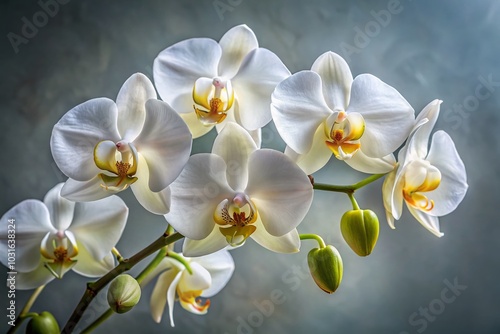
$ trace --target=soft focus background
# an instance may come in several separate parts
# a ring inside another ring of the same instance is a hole
[[[9,31],[21,36],[24,20],[32,21],[42,5],[34,1],[3,1],[0,5],[2,37],[0,44],[0,121],[1,162],[0,185],[0,215],[25,198],[41,199],[50,188],[65,179],[52,160],[49,144],[52,127],[65,112],[85,100],[103,96],[114,99],[124,81],[134,72],[143,72],[152,79],[152,62],[161,50],[181,40],[194,37],[208,37],[218,40],[231,27],[244,23],[254,30],[261,46],[274,51],[293,72],[308,68],[321,53],[331,50],[345,56],[354,75],[369,72],[398,89],[418,112],[435,97],[444,100],[436,129],[446,130],[454,140],[467,168],[470,188],[463,202],[455,212],[441,219],[443,238],[435,238],[406,212],[393,231],[386,224],[381,197],[381,180],[360,191],[357,197],[361,206],[378,212],[381,224],[380,239],[373,254],[366,258],[357,257],[340,237],[339,222],[342,213],[350,207],[347,197],[341,194],[316,192],[312,209],[298,230],[319,234],[341,251],[345,267],[343,284],[333,296],[319,290],[309,276],[305,261],[308,250],[317,245],[312,241],[303,241],[301,253],[290,255],[274,254],[249,241],[245,246],[232,252],[236,263],[236,271],[228,286],[213,299],[208,315],[196,316],[184,311],[178,303],[175,308],[176,328],[170,328],[167,313],[160,325],[153,322],[149,312],[150,286],[144,291],[140,305],[125,315],[116,315],[98,329],[97,333],[375,333],[391,334],[436,333],[500,333],[500,264],[498,250],[500,227],[498,218],[500,181],[498,161],[500,137],[499,125],[500,73],[500,2],[493,0],[476,1],[454,0],[275,1],[240,0],[138,1],[61,1],[58,11],[15,51],[7,37]],[[164,231],[165,220],[145,211],[128,191],[120,194],[130,207],[129,221],[118,247],[126,257],[135,253]],[[63,326],[76,305],[88,280],[71,272],[63,280],[51,282],[33,307],[34,311],[51,311]],[[333,160],[315,176],[317,181],[346,184],[360,180],[365,176],[351,170],[343,163]],[[105,294],[96,299],[82,319],[80,329],[106,309]],[[7,331],[7,292],[3,282],[0,286],[0,331]],[[270,124],[264,131],[264,147],[283,149],[284,145]],[[194,152],[210,152],[215,132],[194,141]],[[285,296],[283,302],[269,307],[272,290],[279,290]],[[15,298],[18,311],[30,295],[29,291],[18,291]],[[453,283],[462,286],[455,295],[444,290]],[[394,10],[390,17],[379,14],[389,9]],[[143,264],[131,272],[137,273]]]

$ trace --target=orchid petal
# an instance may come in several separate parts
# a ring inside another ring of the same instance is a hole
[[[387,174],[383,183],[382,188],[382,192],[383,202],[386,213],[387,220],[390,227],[393,229],[395,228],[394,223],[394,218],[392,215],[392,210],[393,192],[396,176],[396,169],[391,172]]]
[[[173,311],[175,303],[176,288],[177,288],[179,282],[182,277],[182,275],[183,271],[180,271],[175,277],[172,282],[168,288],[167,295],[167,301],[169,309],[169,314],[171,325],[173,328],[175,326],[173,316]]]
[[[292,161],[282,153],[277,151],[266,149],[262,149],[254,152],[250,157],[248,170],[249,172],[248,185],[245,192],[251,199],[257,208],[260,217],[266,230],[273,236],[281,236],[293,230],[303,219],[309,210],[313,197],[313,188],[307,175]]]
[[[412,139],[422,126],[429,122],[429,119],[423,118],[415,122],[415,124],[412,130],[409,135],[405,145],[399,150],[398,155],[398,160],[400,165],[404,167],[408,163],[416,159],[424,159],[426,156],[421,157],[417,156],[415,147],[417,146],[413,143],[412,144],[413,139]],[[425,145],[428,145],[428,138],[427,136]],[[427,153],[427,146],[425,150]],[[413,147],[410,149],[410,145]]]
[[[254,141],[257,147],[257,148],[261,148],[262,140],[262,129],[260,128],[256,130],[252,130],[248,131],[250,135]]]
[[[191,98],[194,82],[201,77],[207,77],[212,78],[217,76],[217,68],[221,55],[221,49],[217,42],[211,39],[205,38],[194,38],[179,42],[169,47],[161,52],[154,61],[153,74],[156,87],[161,98],[179,112],[184,114],[188,110],[193,110],[192,102],[189,104],[185,104],[187,98],[182,97],[187,95]]]
[[[65,175],[78,181],[85,181],[89,180],[96,175],[99,171],[94,162],[94,147],[100,142],[104,140],[119,141],[120,137],[117,128],[117,117],[118,113],[116,104],[112,100],[105,98],[97,98],[85,102],[73,108],[64,115],[54,127],[50,143],[53,157],[57,165]]]
[[[440,232],[439,219],[413,207],[413,206],[407,204],[407,207],[412,215],[428,230],[432,233],[438,237],[442,237],[445,233]]]
[[[392,213],[393,217],[397,220],[401,217],[403,208],[404,197],[403,196],[404,180],[404,176],[407,169],[407,166],[402,167],[400,164],[397,169],[392,192]]]
[[[185,269],[184,265],[178,261],[166,255],[155,268],[140,282],[140,287],[144,287],[150,283],[154,279],[166,271],[173,271],[177,272],[177,271]]]
[[[232,78],[236,73],[247,54],[254,49],[258,48],[258,41],[253,31],[247,25],[239,25],[228,30],[219,41],[222,52],[218,67],[218,71],[219,75],[228,78]]]
[[[234,113],[232,108],[228,113],[226,118],[225,121],[216,125],[216,129],[218,133],[220,133],[226,124],[233,123],[235,123],[240,124],[241,122],[237,120],[234,116]],[[262,143],[262,130],[260,127],[259,129],[253,130],[249,130],[245,129],[250,135],[258,148],[260,148]]]
[[[212,153],[221,157],[225,162],[227,167],[226,172],[226,178],[229,185],[234,191],[241,191],[246,187],[248,179],[248,159],[251,153],[257,150],[257,147],[254,141],[248,132],[236,123],[228,123],[216,138],[213,145]]]
[[[194,112],[184,113],[180,113],[179,115],[186,124],[188,127],[190,132],[191,132],[193,139],[198,138],[204,135],[212,130],[214,126],[212,125],[205,125],[199,121],[199,120],[195,112],[193,111]]]
[[[127,79],[125,83],[122,86],[117,96],[116,103],[118,110],[117,126],[122,139],[127,142],[132,142],[141,131],[146,116],[145,105],[146,101],[150,99],[156,99],[156,92],[152,83],[143,73],[135,73]]]
[[[395,229],[395,221],[391,211],[387,211],[386,209],[385,213],[386,215],[386,219],[390,228]]]
[[[302,71],[291,76],[279,83],[272,95],[271,111],[273,120],[280,135],[288,146],[298,153],[303,154],[309,151],[313,142],[314,135],[320,125],[332,113],[325,101],[322,92],[322,84],[320,76],[317,73],[309,71]]]
[[[260,48],[254,50],[248,54],[235,77],[231,81],[233,85],[238,101],[235,111],[243,127],[249,130],[255,130],[262,127],[271,121],[272,118],[270,109],[271,97],[273,91],[279,83],[291,74],[286,67],[276,55],[267,49]]]
[[[139,154],[137,175],[136,173],[137,181],[130,186],[139,203],[147,210],[158,215],[163,215],[169,212],[170,204],[170,188],[168,187],[158,192],[151,191],[149,187],[149,170],[145,159]]]
[[[257,228],[256,230],[250,237],[259,244],[265,248],[278,253],[294,253],[299,252],[300,248],[300,240],[299,235],[296,229],[293,230],[279,237],[269,234],[260,220],[260,219],[255,223]]]
[[[204,256],[192,258],[192,263],[198,263],[210,273],[212,282],[210,287],[203,290],[201,296],[207,298],[215,295],[223,289],[229,281],[234,271],[235,267],[233,258],[227,250],[221,250],[214,253]]]
[[[25,200],[16,205],[4,214],[0,220],[0,226],[2,226],[0,233],[0,260],[3,265],[8,266],[8,239],[8,229],[8,225],[14,224],[16,235],[15,243],[16,247],[15,250],[16,260],[15,267],[17,271],[24,272],[28,272],[33,270],[38,266],[40,257],[40,249],[41,241],[48,232],[57,232],[50,220],[50,214],[48,209],[41,201],[35,200]]]
[[[101,178],[98,175],[88,181],[84,181],[82,182],[71,179],[67,180],[61,190],[61,196],[71,201],[78,202],[99,200],[110,196],[121,191],[119,190],[110,188],[106,189],[102,186],[103,182]]]
[[[62,231],[66,230],[71,224],[73,218],[74,210],[75,203],[64,198],[60,194],[62,188],[64,184],[63,183],[59,183],[46,194],[44,198],[44,202],[50,214],[50,220],[52,224],[57,230]]]
[[[202,290],[208,289],[211,285],[212,281],[210,274],[206,268],[202,267],[199,263],[195,262],[191,262],[190,266],[192,270],[192,275],[187,270],[183,271],[181,279],[178,285],[178,290],[182,292]]]
[[[158,100],[150,100],[146,102],[146,119],[142,131],[134,143],[146,162],[149,170],[149,188],[154,192],[158,192],[166,188],[169,184],[174,181],[182,170],[188,159],[191,151],[192,137],[188,128],[179,115],[165,102]]]
[[[176,278],[180,279],[181,275],[181,272],[174,270],[168,270],[158,276],[158,279],[154,287],[151,297],[150,304],[153,320],[158,323],[161,321],[167,301],[167,297],[169,289]],[[173,307],[175,296],[175,286],[173,289],[174,293],[174,297],[171,302]],[[173,318],[172,321],[173,324]]]
[[[387,173],[391,171],[395,168],[396,163],[395,158],[393,154],[389,154],[388,156],[381,158],[375,158],[367,156],[362,150],[358,150],[351,158],[344,160],[349,166],[356,170],[364,173],[375,174],[382,174]]]
[[[307,175],[311,175],[325,166],[328,162],[332,156],[332,152],[324,142],[328,139],[325,135],[323,127],[319,126],[314,136],[313,143],[310,150],[303,154],[298,154],[292,150],[289,146],[286,147],[284,153],[294,161]]]
[[[349,67],[345,60],[337,54],[330,51],[319,56],[312,66],[311,70],[319,74],[322,80],[322,86],[323,96],[328,106],[335,111],[345,111],[349,105],[350,91],[353,80],[353,77]]]
[[[38,258],[38,266],[34,269],[27,272],[17,272],[16,276],[16,289],[23,290],[34,289],[46,284],[53,280],[55,277],[44,265],[45,262]],[[15,268],[19,270],[17,265]]]
[[[409,145],[408,146],[408,154],[410,154],[412,158],[418,158],[423,159],[427,156],[429,139],[431,133],[437,121],[439,114],[442,101],[436,99],[429,103],[418,115],[416,120],[416,124],[420,124],[420,121],[424,119],[428,119],[428,121],[419,127],[417,131],[413,135]]]
[[[429,199],[434,201],[434,207],[429,213],[436,216],[443,216],[455,210],[464,197],[468,188],[466,172],[465,167],[457,151],[453,141],[447,133],[443,131],[437,131],[433,136],[431,146],[427,160],[441,172],[441,181],[436,190],[426,193]]]
[[[76,258],[77,261],[73,269],[75,272],[83,276],[90,277],[99,277],[104,275],[110,271],[115,267],[115,261],[113,256],[111,252],[110,252],[104,257],[100,259],[93,257],[90,251],[81,243],[77,243],[79,252]]]
[[[215,223],[213,219],[213,215],[217,206],[223,199],[227,198],[234,197],[234,192],[229,186],[225,178],[226,172],[226,165],[223,159],[217,155],[202,153],[191,156],[186,166],[175,182],[170,185],[172,195],[170,212],[165,217],[175,229],[188,238],[199,240],[208,236],[213,229]]]
[[[415,122],[413,109],[397,90],[383,82],[374,76],[369,74],[363,74],[356,77],[353,82],[351,94],[351,100],[347,112],[357,112],[361,114],[365,121],[365,131],[361,139],[361,148],[367,156],[380,158],[394,152],[404,141],[408,136]]]
[[[228,246],[227,240],[224,235],[220,232],[219,228],[220,227],[216,225],[207,237],[201,240],[196,240],[185,238],[183,245],[183,254],[186,256],[195,257],[202,256],[216,252]]]
[[[107,198],[91,202],[81,202],[76,205],[73,222],[68,230],[74,233],[79,243],[83,245],[96,260],[100,260],[106,256],[116,244],[120,238],[126,223],[128,215],[128,209],[123,200],[116,196],[112,196]]]

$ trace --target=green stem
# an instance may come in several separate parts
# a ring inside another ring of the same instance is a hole
[[[113,247],[112,250],[113,255],[114,255],[119,263],[121,263],[123,260],[124,259],[116,247]]]
[[[157,254],[153,260],[136,276],[136,280],[140,285],[144,279],[155,269],[167,254],[169,246],[165,246],[159,250]],[[107,308],[109,309],[87,327],[82,331],[82,334],[90,333],[103,323],[115,313],[111,308]],[[165,234],[169,235],[174,233],[175,231],[171,225],[169,225],[165,233]]]
[[[354,210],[360,210],[360,208],[355,198],[353,193],[349,193],[347,194],[352,204]]]
[[[168,246],[165,246],[159,250],[157,254],[153,260],[145,267],[137,277],[136,275],[136,280],[139,284],[154,270],[167,254]],[[114,314],[114,311],[110,308],[108,308],[105,313],[104,313],[98,318],[82,331],[82,334],[90,333]],[[173,234],[173,228],[171,231]],[[167,229],[167,233],[169,232]]]
[[[150,255],[164,247],[181,239],[185,236],[177,232],[169,235],[167,230],[165,233],[152,243],[128,259],[125,259],[109,272],[96,281],[88,283],[85,291],[80,301],[67,322],[62,332],[63,333],[68,334],[72,332],[81,318],[84,312],[98,293],[110,282],[116,277],[122,273],[131,269],[138,263]]]
[[[167,246],[162,248],[161,248],[155,257],[141,272],[136,278],[136,279],[139,284],[152,272],[165,257],[167,253],[168,248]]]
[[[24,320],[35,315],[37,315],[37,313],[31,313],[29,312],[34,303],[45,287],[45,285],[43,285],[37,288],[36,288],[32,294],[19,314],[15,321],[15,325],[10,328],[8,332],[8,334],[10,334],[15,333]]]
[[[354,189],[355,190],[359,189],[381,178],[387,174],[388,173],[383,173],[381,174],[374,174],[368,177],[361,181],[356,183],[353,185],[352,186]]]
[[[38,315],[38,313],[34,312],[28,312],[21,316],[20,314],[20,316],[23,320],[29,318],[33,317]]]
[[[167,254],[167,256],[172,258],[178,261],[183,264],[191,276],[193,274],[192,270],[189,264],[184,257],[172,251],[168,251]]]
[[[86,334],[90,333],[94,330],[100,325],[104,322],[115,313],[114,312],[111,308],[107,308],[109,309],[104,313],[91,324],[82,331],[81,334]]]
[[[348,194],[353,193],[357,190],[381,178],[387,174],[374,174],[361,181],[351,185],[334,185],[318,183],[314,183],[313,188],[319,190],[329,191],[336,192],[340,192]]]
[[[319,248],[325,248],[326,246],[325,242],[324,241],[319,235],[313,234],[299,234],[300,239],[303,240],[309,239],[313,239],[317,241],[319,245]]]

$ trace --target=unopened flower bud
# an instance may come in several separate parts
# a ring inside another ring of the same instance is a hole
[[[26,334],[56,334],[60,333],[60,329],[58,324],[56,320],[52,314],[48,312],[44,311],[37,315],[34,315],[30,320],[26,328]]]
[[[111,309],[117,313],[124,313],[130,310],[139,302],[141,295],[141,289],[139,284],[134,278],[127,274],[121,274],[114,279],[111,283],[109,287],[107,297],[108,303]]]
[[[337,289],[341,282],[343,274],[343,264],[342,259],[338,251],[335,247],[329,245],[323,248],[313,248],[308,254],[308,264],[312,276],[317,285],[324,291],[331,294]]]
[[[372,252],[378,239],[379,231],[379,222],[376,214],[370,210],[349,210],[342,217],[340,226],[341,228],[341,232],[346,242],[355,253],[360,256],[367,256]]]

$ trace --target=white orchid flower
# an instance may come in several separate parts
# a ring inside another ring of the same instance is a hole
[[[80,104],[65,114],[54,127],[51,139],[51,149],[55,162],[62,172],[70,178],[62,189],[62,196],[74,201],[91,201],[106,197],[130,187],[138,200],[146,209],[155,214],[166,214],[169,209],[170,193],[167,187],[179,174],[187,161],[191,152],[192,137],[186,125],[178,115],[167,103],[157,100],[153,85],[145,75],[138,73],[133,75],[124,83],[115,102],[106,98],[96,98]]]
[[[434,100],[426,106],[418,116],[416,125],[406,144],[398,154],[399,165],[397,169],[387,175],[383,185],[383,196],[388,222],[391,228],[395,228],[394,221],[401,217],[404,202],[412,215],[427,229],[440,238],[443,234],[440,230],[438,217],[448,214],[455,210],[464,197],[468,187],[465,167],[450,136],[445,131],[437,131],[433,136],[429,152],[428,147],[429,137],[439,115],[441,100]]]
[[[271,121],[270,103],[272,91],[279,82],[291,74],[277,56],[269,50],[259,47],[257,39],[253,31],[245,25],[239,25],[226,32],[219,42],[206,38],[194,38],[179,42],[162,51],[155,60],[153,69],[155,85],[162,99],[178,111],[191,130],[194,138],[204,135],[217,125],[218,132],[229,121],[237,122],[249,132],[260,147],[260,128]]]
[[[219,250],[229,245],[235,247],[243,244],[249,236],[261,245],[273,251],[285,253],[298,252],[300,243],[296,228],[306,215],[313,199],[313,189],[308,177],[298,166],[281,152],[267,149],[259,149],[248,133],[236,123],[228,123],[215,140],[211,154],[197,154],[192,156],[177,180],[171,185],[172,195],[172,209],[165,217],[174,228],[186,237],[183,247],[184,254],[188,256],[200,256]]]
[[[310,71],[301,71],[287,78],[278,85],[272,95],[272,116],[280,135],[288,146],[286,152],[307,174],[311,174],[322,168],[328,161],[333,153],[337,159],[343,160],[356,170],[367,173],[385,173],[394,169],[395,161],[392,154],[406,139],[414,123],[414,111],[405,99],[393,88],[371,74],[362,74],[353,79],[349,66],[342,57],[332,52],[326,52],[315,61]]]
[[[95,277],[102,276],[114,267],[114,260],[111,251],[118,241],[124,229],[128,215],[128,209],[124,202],[117,196],[113,196],[93,202],[83,203],[74,203],[60,196],[60,191],[64,184],[60,183],[49,191],[46,195],[43,202],[34,199],[26,200],[18,204],[5,213],[0,220],[0,226],[6,227],[10,219],[15,225],[15,253],[16,289],[31,289],[46,284],[56,277],[61,278],[68,270],[72,269],[79,274],[89,277]],[[6,228],[2,228],[0,232],[0,258],[3,265],[8,266],[7,250],[9,242]]]
[[[166,303],[168,306],[171,326],[174,327],[173,311],[175,302],[177,299],[183,308],[192,313],[201,315],[206,314],[210,305],[210,300],[206,299],[203,304],[199,297],[208,298],[214,296],[223,289],[230,279],[234,271],[234,262],[231,256],[227,250],[222,250],[215,253],[200,257],[192,258],[185,257],[184,259],[189,265],[192,271],[191,275],[184,265],[177,260],[167,256],[162,261],[155,270],[155,271],[148,276],[148,281],[159,274],[157,282],[153,290],[150,304],[153,319],[158,323],[161,321]],[[146,280],[141,285],[148,284]]]

